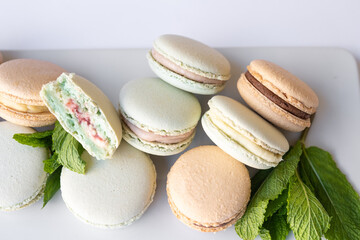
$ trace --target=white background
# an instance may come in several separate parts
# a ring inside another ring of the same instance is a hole
[[[214,47],[239,46],[335,46],[345,48],[352,52],[359,62],[360,56],[360,0],[343,0],[339,1],[329,0],[251,0],[244,1],[236,0],[138,0],[117,1],[113,0],[96,1],[92,0],[0,0],[0,49],[54,49],[125,48],[150,47],[154,39],[159,35],[166,33],[173,33],[180,34],[194,38]]]

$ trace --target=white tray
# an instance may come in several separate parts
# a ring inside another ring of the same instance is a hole
[[[342,49],[332,48],[225,48],[219,50],[230,60],[232,67],[232,77],[225,89],[220,94],[242,101],[236,87],[236,81],[249,62],[254,59],[265,59],[273,61],[287,69],[309,84],[319,96],[320,104],[315,120],[308,136],[307,145],[315,145],[329,151],[355,188],[359,193],[360,187],[360,164],[358,152],[360,148],[360,102],[358,69],[355,60],[352,55]],[[172,213],[167,201],[165,188],[166,176],[171,166],[179,155],[169,157],[162,157],[150,156],[155,164],[158,176],[157,181],[157,191],[153,202],[143,217],[127,228],[112,230],[102,230],[83,223],[70,213],[61,198],[60,192],[51,200],[45,208],[41,209],[42,201],[22,210],[14,212],[0,212],[0,239],[101,239],[219,239],[239,239],[235,232],[233,227],[215,234],[198,232],[189,228],[180,222]],[[119,49],[115,50],[72,50],[38,51],[3,51],[6,60],[17,58],[32,58],[46,60],[59,64],[70,72],[74,72],[87,78],[100,87],[109,97],[116,107],[120,88],[126,82],[139,77],[155,76],[149,68],[145,56],[147,49]],[[198,125],[196,138],[188,149],[200,145],[213,144]],[[198,96],[204,113],[208,108],[207,103],[211,96]],[[285,134],[292,144],[299,134]],[[251,169],[249,173],[253,174],[255,170]],[[293,235],[288,238],[293,240]]]

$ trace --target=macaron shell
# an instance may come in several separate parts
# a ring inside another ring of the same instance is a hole
[[[56,80],[65,70],[59,66],[49,62],[29,59],[17,59],[8,61],[0,65],[0,91],[7,95],[8,99],[18,103],[41,106],[45,106],[39,94],[43,85],[49,82]]]
[[[224,119],[228,119],[233,125],[245,130],[247,132],[253,137],[255,141],[259,142],[258,140],[270,147],[275,149],[284,153],[289,150],[289,144],[287,140],[281,132],[275,128],[270,124],[255,113],[240,103],[228,97],[224,96],[217,95],[210,99],[209,102],[210,109],[215,109],[219,111]]]
[[[196,97],[191,94],[178,89],[157,78],[143,78],[135,80],[129,82],[122,87],[119,98],[119,106],[122,113],[127,115],[127,120],[136,126],[144,130],[164,135],[165,132],[170,135],[178,135],[189,131],[195,127],[200,119],[201,111],[200,104]]]
[[[195,73],[201,76],[207,77],[211,79],[226,80],[230,79],[230,64],[226,58],[218,51],[198,41],[185,37],[177,35],[162,35],[155,40],[153,45],[155,50],[176,64],[191,72]]]
[[[51,125],[55,123],[56,121],[56,117],[52,114],[50,112],[36,113],[26,113],[17,111],[12,109],[5,106],[0,103],[0,117],[1,117],[8,121],[22,126],[33,127],[41,127]]]
[[[146,153],[147,153],[159,156],[167,156],[174,155],[181,152],[187,148],[191,143],[195,136],[195,132],[187,139],[179,143],[173,144],[167,144],[155,142],[149,142],[144,140],[137,137],[135,133],[133,133],[131,129],[127,127],[127,126],[124,122],[123,125],[123,139],[131,145],[136,148]]]
[[[35,148],[18,143],[12,138],[15,133],[35,133],[33,129],[13,124],[12,123],[4,121],[0,123],[1,136],[0,134],[0,151],[3,155],[0,159],[0,210],[11,211],[19,209],[30,205],[41,198],[47,177],[46,173],[43,169],[43,161],[49,157],[49,153],[46,148]]]
[[[253,76],[254,74],[257,79],[260,77],[264,81],[262,83],[270,90],[283,99],[299,109],[310,114],[314,113],[318,107],[319,101],[317,96],[315,92],[304,82],[286,70],[275,64],[271,62],[264,60],[253,60],[248,67],[248,69]]]
[[[97,161],[86,152],[81,156],[87,163],[87,171],[85,175],[75,173],[63,167],[61,175],[61,191],[63,199],[68,207],[78,218],[87,223],[97,227],[106,228],[114,228],[127,226],[139,218],[146,210],[152,201],[155,193],[156,183],[156,173],[154,165],[148,155],[137,150],[125,142],[122,142],[112,159],[104,161]]]
[[[268,169],[277,166],[278,163],[268,162],[254,154],[250,152],[244,147],[238,143],[234,141],[228,136],[214,126],[208,118],[205,112],[202,118],[201,123],[202,121],[202,126],[205,132],[210,139],[225,152],[237,160],[243,163],[248,166],[258,169]]]
[[[299,132],[310,126],[310,119],[305,120],[301,119],[286,111],[274,103],[262,94],[253,86],[250,84],[243,73],[238,81],[237,86],[239,92],[241,96],[248,105],[254,110],[266,119],[275,125],[283,129],[294,132]]]
[[[200,230],[206,226],[208,231],[217,231],[237,220],[245,210],[250,197],[250,180],[248,172],[245,166],[241,163],[237,161],[216,146],[201,146],[192,149],[183,154],[175,163],[170,170],[167,180],[167,191],[170,205],[173,211],[176,216],[184,216],[179,219],[183,221],[185,216],[185,223],[194,228]],[[216,226],[220,226],[218,230]]]
[[[147,57],[150,67],[157,76],[166,82],[176,87],[185,91],[197,94],[206,95],[211,95],[217,93],[221,91],[225,88],[224,84],[220,85],[212,84],[206,84],[199,82],[191,80],[170,70],[166,68],[155,60],[152,56],[150,52],[147,55]]]

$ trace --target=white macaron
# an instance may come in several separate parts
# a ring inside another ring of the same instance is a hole
[[[131,81],[124,85],[120,92],[119,101],[119,106],[123,123],[123,138],[129,143],[140,150],[151,154],[163,156],[176,154],[184,150],[193,140],[195,133],[195,128],[201,116],[201,109],[200,104],[196,97],[189,93],[176,88],[157,78],[144,78]]]
[[[1,155],[0,162],[0,210],[7,211],[13,211],[30,205],[41,198],[46,181],[47,175],[43,168],[43,161],[49,157],[49,151],[45,148],[35,148],[23,145],[17,142],[13,139],[13,135],[17,133],[35,133],[34,129],[13,124],[12,123],[3,121],[4,122],[0,122],[0,151]]]
[[[236,159],[249,166],[259,169],[266,169],[277,166],[282,159],[282,156],[289,150],[289,143],[282,133],[255,113],[240,103],[230,98],[223,96],[215,96],[209,100],[210,110],[205,113],[202,118],[202,125],[204,130],[213,142],[230,155]]]
[[[198,94],[208,95],[216,93],[224,89],[226,81],[230,79],[230,63],[220,52],[200,42],[183,36],[175,35],[162,35],[155,40],[152,49],[147,55],[150,67],[158,77],[172,85],[186,91]]]
[[[106,161],[97,161],[85,151],[81,157],[87,162],[87,173],[84,175],[73,172],[63,167],[61,175],[61,189],[62,197],[70,211],[81,220],[96,227],[105,228],[115,228],[127,226],[136,220],[141,217],[152,201],[155,193],[156,185],[156,173],[154,165],[148,155],[134,148],[123,141],[113,156],[113,158]]]

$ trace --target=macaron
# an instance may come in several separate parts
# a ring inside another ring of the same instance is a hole
[[[289,143],[282,133],[255,113],[240,103],[230,98],[223,96],[214,96],[209,100],[208,104],[210,108],[202,117],[202,125],[205,132],[214,143],[231,156],[245,164],[251,167],[259,169],[266,169],[277,166],[282,159],[282,156],[289,150]]]
[[[42,87],[45,84],[55,80],[58,76],[66,70],[52,63],[44,61],[28,59],[17,59],[8,61],[0,65],[0,117],[19,125],[34,127],[39,127],[53,124],[56,120],[55,116],[51,114],[43,102],[39,94]]]
[[[57,80],[43,86],[40,94],[45,104],[56,117],[65,130],[77,139],[90,154],[98,159],[110,159],[121,142],[122,133],[121,122],[116,110],[106,95],[95,85],[86,79],[73,73],[63,73]]]
[[[0,54],[0,65],[3,61],[3,57],[1,51]]]
[[[43,192],[47,178],[47,174],[43,169],[43,160],[46,160],[49,156],[49,151],[45,148],[34,148],[30,146],[23,145],[17,142],[13,139],[13,135],[17,133],[33,133],[36,131],[30,128],[13,124],[9,122],[4,121],[0,123],[0,151],[1,155],[0,160],[0,210],[5,211],[11,211],[20,209],[28,206],[34,203],[42,197]]]
[[[226,153],[216,146],[199,146],[188,151],[179,157],[168,173],[166,186],[169,204],[173,213],[181,222],[194,229],[204,232],[216,232],[227,228],[235,223],[244,214],[248,202],[250,198],[250,179],[248,171],[244,165]]]
[[[128,82],[121,88],[119,99],[119,107],[123,124],[123,139],[136,148],[147,153],[163,156],[176,154],[184,150],[192,141],[195,135],[195,128],[201,116],[201,109],[199,101],[191,94],[174,87],[163,81],[157,78],[143,78]]]
[[[237,86],[241,96],[249,106],[266,119],[275,125],[286,130],[294,132],[298,132],[303,130],[311,125],[310,116],[316,112],[319,102],[317,95],[307,84],[286,70],[271,62],[264,60],[253,60],[247,68],[247,72],[242,74],[238,81]]]
[[[224,89],[226,81],[230,79],[230,63],[220,52],[200,42],[189,38],[177,35],[162,35],[155,40],[152,48],[147,55],[149,64],[154,73],[163,80],[176,87],[189,92],[206,95],[217,93]]]
[[[152,202],[156,186],[156,173],[154,165],[148,155],[134,148],[123,141],[111,159],[106,161],[97,161],[84,150],[82,157],[87,163],[87,172],[85,175],[79,174],[65,168],[62,169],[61,178],[61,191],[62,197],[68,208],[74,215],[84,222],[100,228],[115,228],[127,226],[140,218]]]

